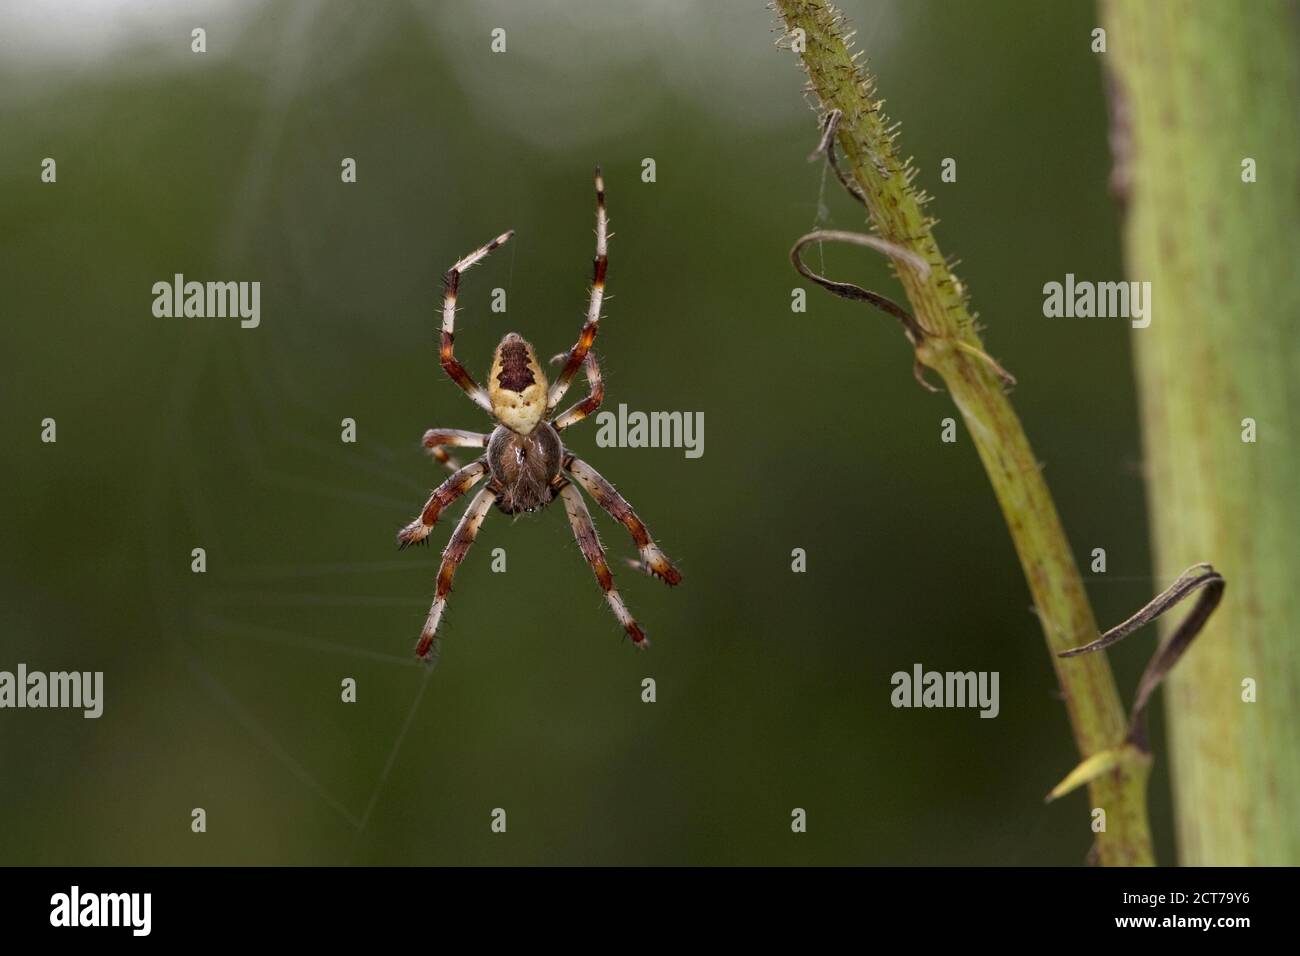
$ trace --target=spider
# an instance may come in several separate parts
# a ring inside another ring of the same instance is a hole
[[[443,511],[485,478],[487,483],[471,500],[443,552],[434,599],[416,647],[416,656],[429,661],[454,577],[492,506],[509,515],[538,511],[558,497],[562,499],[573,533],[613,612],[635,646],[645,647],[647,638],[620,597],[579,486],[629,531],[641,558],[628,564],[675,586],[682,576],[660,549],[628,502],[596,470],[570,452],[561,441],[561,432],[589,416],[603,402],[604,388],[597,359],[591,348],[598,330],[607,266],[607,224],[603,178],[596,167],[596,253],[587,316],[574,347],[551,360],[564,363],[556,381],[549,384],[532,345],[517,333],[507,333],[495,350],[486,390],[477,383],[454,355],[454,325],[460,276],[514,236],[511,229],[455,263],[445,275],[440,352],[441,367],[475,404],[490,414],[497,424],[490,433],[431,428],[422,436],[425,449],[454,473],[432,492],[421,513],[397,534],[399,549],[424,542]],[[579,369],[584,369],[590,394],[563,412],[554,413]],[[481,457],[462,467],[444,448],[449,447],[486,448]]]

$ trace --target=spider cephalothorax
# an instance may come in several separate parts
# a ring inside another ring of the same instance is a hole
[[[596,169],[597,247],[587,319],[574,346],[554,359],[563,363],[556,381],[550,384],[532,346],[517,333],[506,334],[495,351],[486,389],[479,385],[454,356],[456,300],[461,275],[514,235],[509,231],[457,262],[446,274],[440,352],[442,369],[498,423],[491,433],[434,428],[425,433],[424,446],[454,473],[432,493],[421,514],[398,533],[399,547],[425,542],[442,511],[486,477],[488,483],[473,497],[443,553],[435,597],[415,652],[421,657],[430,657],[457,565],[463,560],[491,506],[509,514],[532,512],[561,497],[578,544],[620,623],[636,646],[645,646],[645,634],[628,611],[618,592],[578,485],[629,531],[641,558],[631,564],[675,586],[682,576],[653,541],[629,503],[594,469],[566,450],[560,437],[563,430],[589,416],[603,401],[604,390],[596,355],[590,351],[598,329],[607,263],[607,224],[602,177]],[[584,369],[589,388],[588,396],[558,415],[554,412],[579,369]],[[444,450],[448,445],[486,449],[481,458],[463,467]]]
[[[552,485],[560,477],[563,448],[559,435],[549,423],[543,423],[527,435],[521,435],[503,425],[496,428],[489,439],[486,456],[491,479],[503,489],[495,504],[503,513],[532,512],[549,502],[554,496]]]

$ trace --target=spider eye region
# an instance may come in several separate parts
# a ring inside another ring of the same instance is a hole
[[[548,383],[532,345],[515,332],[504,337],[496,349],[488,382],[493,414],[500,422],[519,434],[529,434],[541,421],[545,411]]]

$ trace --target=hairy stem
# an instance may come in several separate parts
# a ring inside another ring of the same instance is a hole
[[[916,347],[917,359],[940,375],[962,415],[1001,506],[1037,608],[1080,755],[1085,760],[1111,750],[1119,756],[1088,783],[1092,807],[1106,810],[1106,829],[1097,835],[1097,860],[1105,865],[1142,865],[1154,862],[1145,802],[1150,760],[1123,744],[1127,730],[1126,717],[1104,652],[1063,659],[1057,653],[1095,640],[1098,629],[1064,530],[1026,435],[1002,387],[1001,371],[987,356],[975,328],[964,289],[941,254],[922,206],[926,199],[911,185],[915,172],[900,162],[895,146],[895,133],[874,94],[874,82],[850,51],[842,18],[825,0],[776,0],[776,5],[823,110],[843,113],[835,134],[844,171],[861,193],[879,237],[920,257],[930,269],[895,269],[924,335]]]

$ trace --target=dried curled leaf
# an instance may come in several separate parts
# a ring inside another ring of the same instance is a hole
[[[1220,602],[1226,586],[1224,578],[1209,563],[1200,563],[1188,569],[1170,586],[1131,617],[1086,645],[1061,652],[1058,656],[1066,658],[1102,650],[1113,645],[1160,616],[1196,591],[1201,589],[1201,595],[1190,613],[1158,646],[1141,677],[1131,712],[1128,741],[1145,753],[1149,753],[1146,722],[1146,708],[1153,693],[1192,643]]]

